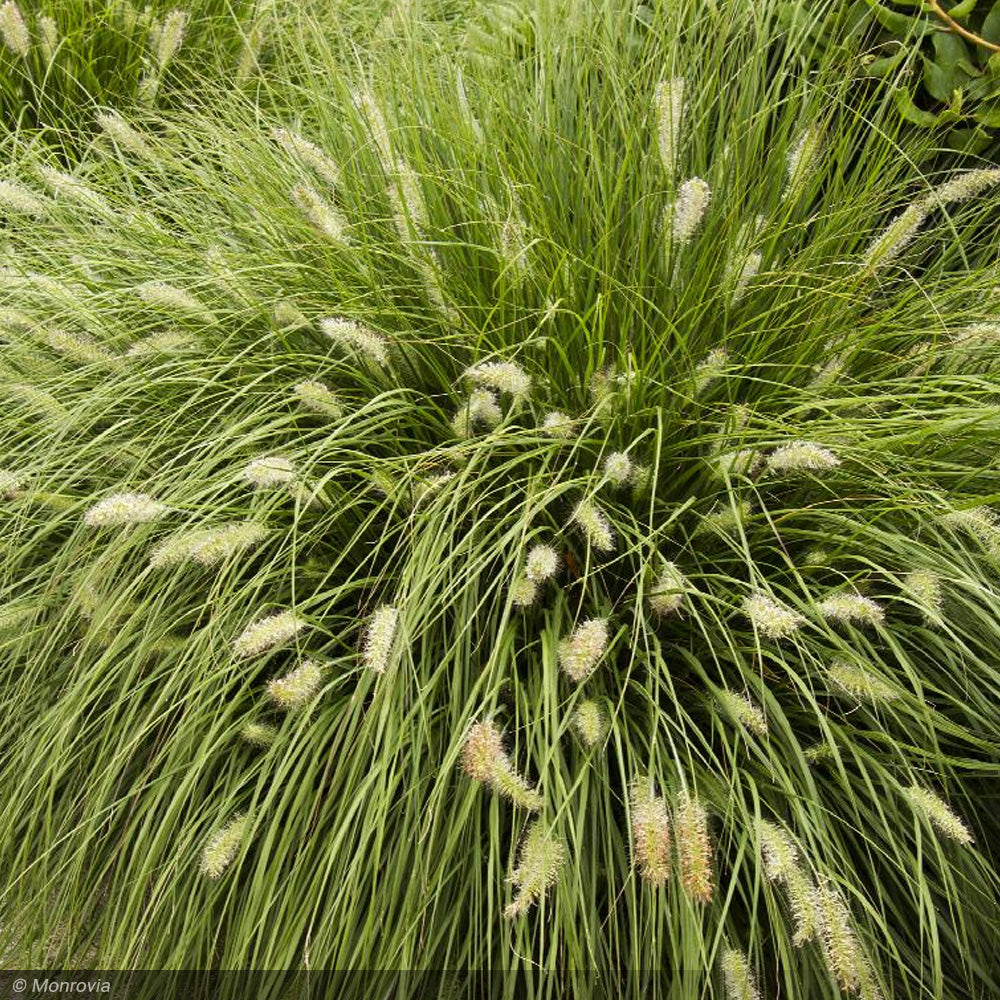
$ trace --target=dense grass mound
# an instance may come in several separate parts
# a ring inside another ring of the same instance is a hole
[[[0,855],[8,884],[0,900],[9,947],[29,961],[142,967],[518,969],[554,996],[601,982],[620,996],[971,997],[997,990],[997,818],[986,794],[999,762],[996,576],[1000,522],[987,505],[1000,491],[991,222],[999,205],[994,172],[919,176],[928,149],[886,131],[879,104],[852,105],[835,79],[798,75],[769,11],[687,10],[645,22],[604,9],[545,4],[503,60],[484,56],[485,16],[457,65],[415,29],[398,61],[352,79],[322,63],[297,95],[301,117],[274,122],[231,99],[209,114],[132,121],[114,145],[95,146],[72,179],[26,164],[4,190],[2,548]]]

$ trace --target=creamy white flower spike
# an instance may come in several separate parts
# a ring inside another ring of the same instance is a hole
[[[100,214],[108,214],[113,210],[104,197],[78,177],[45,164],[39,164],[35,169],[37,174],[55,196],[62,201],[70,201]]]
[[[671,875],[671,848],[672,842],[670,816],[665,800],[653,792],[648,778],[638,777],[630,784],[630,822],[634,864],[643,880],[654,886],[663,885]]]
[[[551,411],[544,416],[541,426],[542,432],[551,437],[561,440],[568,440],[575,435],[575,421],[568,415],[560,411]]]
[[[744,599],[742,606],[743,613],[758,632],[771,639],[781,639],[789,637],[806,621],[804,617],[776,599],[761,591],[756,591]]]
[[[693,391],[695,398],[706,390],[710,384],[719,378],[726,370],[729,364],[729,356],[726,348],[721,346],[711,350],[695,370]]]
[[[96,115],[96,120],[100,128],[115,144],[119,149],[141,158],[151,159],[155,156],[144,136],[126,122],[117,111],[101,112]]]
[[[810,126],[803,130],[787,154],[786,167],[787,180],[784,195],[785,199],[794,196],[803,186],[813,171],[822,148],[822,133],[817,126]]]
[[[255,747],[263,749],[272,745],[278,737],[278,731],[276,727],[266,723],[251,722],[246,724],[240,731],[240,738],[245,742]]]
[[[733,285],[732,300],[734,304],[740,302],[747,294],[749,287],[760,271],[763,261],[763,252],[754,250],[747,254],[738,270],[733,273]]]
[[[566,852],[564,843],[543,825],[542,821],[535,821],[521,844],[517,866],[507,879],[517,888],[515,899],[504,909],[504,916],[512,920],[522,915],[538,900],[542,897],[547,889],[556,882],[560,870],[565,862]]]
[[[579,704],[572,718],[572,724],[578,736],[585,746],[590,748],[595,746],[602,741],[607,734],[609,726],[606,714],[599,704],[592,700],[585,700]]]
[[[322,684],[324,673],[323,668],[318,662],[307,658],[291,671],[280,677],[272,679],[267,686],[267,694],[275,706],[285,711],[292,711],[302,708],[311,701]]]
[[[84,520],[87,525],[94,527],[119,526],[159,521],[169,513],[170,508],[147,494],[127,492],[110,495],[85,511]]]
[[[394,177],[390,179],[388,191],[394,210],[394,219],[397,230],[404,239],[412,235],[418,236],[427,229],[428,215],[419,177],[406,161],[400,158],[395,163]]]
[[[870,242],[863,255],[862,261],[867,272],[871,272],[890,263],[914,240],[928,215],[928,209],[925,202],[910,204],[906,209],[892,220],[884,231],[878,235]]]
[[[320,325],[322,333],[343,350],[362,355],[381,367],[388,367],[389,363],[388,342],[383,336],[354,320],[343,317],[333,317],[321,320]]]
[[[45,343],[55,351],[78,363],[85,365],[101,365],[111,363],[115,357],[87,335],[61,329],[47,330],[43,338]]]
[[[248,817],[244,814],[238,814],[226,825],[211,835],[202,852],[200,867],[202,873],[213,880],[222,876],[235,858],[245,840],[249,824]]]
[[[856,700],[877,705],[895,700],[900,696],[896,689],[876,675],[862,666],[839,657],[826,668],[827,679],[833,687]]]
[[[175,567],[189,560],[203,566],[215,565],[255,547],[268,537],[270,531],[262,525],[251,522],[234,522],[213,527],[186,529],[173,533],[165,539],[153,550],[150,560],[151,568]]]
[[[208,324],[215,323],[216,316],[193,294],[163,281],[149,281],[136,286],[135,293],[146,304],[167,311],[196,318]]]
[[[1000,554],[1000,519],[994,510],[987,506],[981,505],[975,507],[952,511],[942,515],[941,522],[948,527],[965,531],[972,536],[985,548],[994,554]]]
[[[825,960],[829,970],[843,992],[859,992],[863,1000],[880,1000],[880,994],[874,982],[873,974],[853,929],[849,912],[841,897],[828,880],[823,879],[815,887],[814,896]]]
[[[660,81],[654,95],[654,110],[656,117],[658,148],[661,161],[668,175],[672,177],[676,170],[685,106],[685,81],[681,76]]]
[[[613,485],[623,485],[629,481],[633,473],[634,468],[633,463],[627,453],[616,451],[607,455],[603,464],[603,471],[605,479]]]
[[[558,552],[551,546],[544,544],[535,544],[528,552],[525,563],[525,574],[528,579],[535,582],[542,582],[552,577],[559,571],[560,559]]]
[[[590,546],[597,552],[608,553],[615,549],[615,535],[605,514],[593,501],[583,500],[577,504],[572,513],[571,520],[582,532]]]
[[[840,459],[830,449],[814,443],[805,441],[795,441],[778,447],[766,460],[766,471],[773,473],[812,471],[824,471],[840,466]]]
[[[15,499],[28,480],[28,476],[24,473],[2,468],[0,468],[0,498],[7,500]]]
[[[681,185],[673,202],[668,208],[666,217],[669,221],[671,240],[679,249],[689,244],[702,223],[711,199],[711,191],[708,184],[700,178],[695,177],[686,181]]]
[[[323,383],[315,380],[308,380],[295,384],[293,391],[298,401],[306,408],[334,419],[338,419],[343,416],[344,410],[336,394],[327,386]]]
[[[461,754],[461,765],[464,772],[472,779],[486,785],[518,806],[533,812],[541,808],[542,798],[517,771],[503,747],[502,734],[494,722],[488,720],[471,725],[463,742]]]
[[[477,385],[519,398],[527,397],[530,393],[532,384],[531,377],[518,365],[512,362],[484,362],[468,368],[462,376]]]
[[[48,212],[48,207],[45,200],[23,185],[12,181],[0,180],[0,214],[15,215],[21,215],[35,218],[45,216]]]
[[[794,947],[799,947],[816,937],[820,930],[819,913],[816,906],[815,889],[812,879],[800,863],[798,847],[786,831],[774,824],[761,820],[758,825],[759,845],[765,873],[769,881],[785,887],[795,926],[792,942]]]
[[[371,617],[366,630],[362,651],[364,666],[378,674],[384,674],[390,665],[399,622],[399,610],[385,603],[377,609]]]
[[[761,1000],[761,996],[756,984],[755,977],[744,952],[727,946],[722,952],[720,962],[723,975],[723,981],[727,1000]]]
[[[50,65],[55,56],[60,41],[58,27],[52,16],[44,15],[37,18],[40,46],[45,63]]]
[[[678,852],[681,884],[687,895],[696,902],[707,903],[714,897],[712,851],[708,828],[708,812],[699,800],[685,790],[680,793],[675,813],[674,828]]]
[[[30,34],[18,4],[13,0],[7,0],[0,7],[0,35],[6,47],[13,53],[21,58],[25,58],[30,54],[31,46],[31,39]]]
[[[236,657],[241,659],[256,656],[287,644],[306,626],[307,622],[291,611],[285,611],[260,618],[250,623],[236,639],[233,644],[233,651]]]
[[[935,574],[927,570],[914,570],[904,576],[902,583],[903,592],[918,606],[923,613],[924,619],[927,624],[939,624],[941,620],[941,614],[943,610],[943,588],[940,578]]]
[[[647,599],[650,610],[655,614],[663,616],[680,611],[685,604],[685,594],[692,589],[690,584],[686,577],[674,562],[666,561],[663,565],[659,574]]]
[[[714,471],[720,477],[751,476],[759,469],[763,460],[757,450],[752,448],[744,448],[731,451],[721,452],[713,457]]]
[[[927,203],[931,206],[948,204],[972,199],[1000,184],[1000,168],[982,168],[961,172],[935,188],[927,198]]]
[[[156,38],[154,57],[157,68],[161,73],[167,68],[183,44],[188,16],[186,12],[180,9],[173,9],[166,14]]]
[[[940,797],[933,792],[914,783],[910,787],[902,789],[902,793],[913,809],[942,834],[965,846],[973,843],[973,837],[967,825]]]
[[[452,425],[457,437],[467,437],[472,434],[476,426],[495,427],[502,421],[503,415],[496,395],[491,391],[484,389],[475,389],[470,394],[466,402],[458,411],[453,419]]]
[[[372,91],[366,87],[362,87],[353,96],[353,102],[366,124],[375,146],[378,157],[386,174],[391,173],[393,162],[392,146],[386,121],[381,109]]]
[[[136,342],[125,353],[125,357],[142,358],[160,354],[167,355],[185,353],[195,350],[198,346],[198,341],[191,333],[175,330],[169,330],[151,334]]]
[[[824,618],[841,623],[853,623],[876,626],[884,622],[885,616],[883,608],[876,601],[856,593],[842,593],[831,595],[817,603],[817,609]]]
[[[525,576],[516,579],[511,587],[510,594],[511,603],[516,607],[524,608],[532,605],[536,601],[539,591],[539,583]]]
[[[296,477],[296,471],[293,461],[280,456],[267,456],[251,460],[243,470],[243,477],[257,489],[264,489],[284,486],[294,481]]]
[[[716,696],[717,700],[727,714],[735,721],[758,736],[763,737],[767,735],[767,722],[762,710],[745,695],[726,689],[718,691]]]
[[[298,133],[284,128],[274,128],[271,133],[274,140],[288,155],[299,160],[302,164],[315,172],[330,188],[334,188],[340,183],[340,170],[337,164],[317,145],[306,139]]]
[[[346,246],[349,242],[349,225],[339,210],[309,184],[304,182],[296,185],[291,189],[291,198],[306,219],[318,230],[325,234],[334,243]]]
[[[560,665],[574,683],[581,683],[591,674],[606,651],[609,639],[609,624],[607,619],[595,618],[586,620],[579,625],[570,636],[560,641],[557,652]]]

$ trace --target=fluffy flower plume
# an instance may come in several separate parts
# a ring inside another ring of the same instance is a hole
[[[817,603],[817,610],[825,619],[841,623],[852,623],[875,626],[883,624],[885,616],[884,611],[880,605],[871,599],[856,593],[838,593],[829,596]]]
[[[754,976],[745,954],[741,951],[728,947],[723,950],[721,958],[721,966],[726,994],[726,1000],[760,1000],[760,994],[757,988]]]
[[[706,903],[711,901],[713,894],[712,867],[712,853],[708,830],[708,815],[702,804],[684,791],[680,797],[674,823],[674,828],[678,851],[681,883],[688,896],[698,902]]]
[[[527,397],[531,390],[531,377],[518,365],[512,362],[484,362],[466,369],[463,376],[477,385],[516,397]]]
[[[0,498],[8,500],[14,499],[24,486],[28,478],[26,474],[6,469],[0,468]]]
[[[864,252],[863,261],[866,271],[871,272],[892,262],[917,235],[928,214],[927,205],[922,202],[909,205],[904,211],[893,219],[885,230],[873,239]]]
[[[686,181],[681,185],[673,202],[667,209],[667,217],[669,221],[671,240],[680,249],[690,242],[700,226],[708,209],[711,197],[711,191],[708,184],[700,178],[695,177]]]
[[[867,993],[871,996],[872,980],[870,968],[853,929],[849,912],[840,895],[827,880],[822,880],[815,889],[816,909],[819,917],[824,955],[829,970],[843,991]]]
[[[562,440],[567,440],[572,437],[575,432],[575,423],[571,417],[560,411],[551,411],[544,416],[540,429],[548,436]]]
[[[236,639],[233,644],[234,655],[241,659],[259,655],[284,645],[291,641],[308,624],[293,612],[288,610],[260,618],[250,623]]]
[[[115,144],[118,148],[135,156],[142,158],[150,159],[154,157],[153,151],[142,134],[127,123],[117,111],[99,112],[96,116],[97,123],[102,130]]]
[[[1000,168],[981,168],[961,172],[933,190],[926,200],[929,205],[945,205],[972,199],[1000,184]]]
[[[86,524],[93,527],[117,526],[151,522],[162,519],[169,512],[169,508],[164,504],[143,493],[118,493],[105,498],[86,511],[84,518]]]
[[[817,126],[808,126],[800,135],[787,154],[786,166],[787,180],[784,197],[792,196],[804,183],[814,168],[822,147],[822,133]]]
[[[160,72],[164,71],[182,46],[187,22],[187,14],[183,10],[175,9],[168,12],[159,28],[155,39],[154,58],[157,68]]]
[[[758,591],[745,598],[742,605],[743,612],[751,622],[755,629],[770,639],[783,639],[793,634],[805,621],[804,617],[766,593]]]
[[[201,872],[208,877],[214,879],[220,878],[235,858],[246,836],[248,828],[248,817],[244,814],[238,814],[226,825],[211,835],[202,852],[200,867]]]
[[[647,600],[649,607],[654,614],[664,616],[678,611],[684,606],[685,595],[691,588],[690,582],[674,562],[667,561],[663,565],[651,592],[648,596]]]
[[[974,841],[967,824],[934,792],[915,784],[903,790],[903,795],[914,810],[943,835],[964,845],[969,845]]]
[[[517,607],[527,607],[534,604],[538,596],[539,586],[537,582],[525,576],[522,576],[515,580],[511,587],[511,602]]]
[[[716,696],[717,700],[727,715],[736,722],[760,737],[767,736],[767,722],[762,710],[745,695],[725,689],[718,692]]]
[[[697,530],[730,535],[738,534],[738,529],[753,515],[753,505],[748,501],[739,501],[734,508],[729,506],[718,506],[705,515]]]
[[[535,821],[521,844],[516,868],[507,878],[517,889],[515,899],[505,908],[504,915],[510,920],[526,912],[532,904],[539,900],[550,886],[555,883],[560,869],[564,863],[566,852],[563,842],[546,829],[540,821]]]
[[[53,350],[82,365],[106,364],[115,360],[112,355],[87,335],[59,329],[46,331],[43,341]]]
[[[857,700],[877,704],[889,702],[897,698],[899,694],[896,689],[864,667],[844,659],[837,659],[830,664],[826,671],[829,682],[836,688]]]
[[[707,389],[709,385],[724,373],[729,363],[729,356],[726,347],[718,347],[711,350],[708,354],[698,365],[694,373],[693,393],[696,397],[700,395]]]
[[[192,294],[173,285],[160,281],[150,281],[136,286],[135,293],[144,303],[163,310],[192,317],[209,324],[214,323],[216,318],[210,310]]]
[[[309,703],[322,684],[323,678],[323,667],[313,659],[306,659],[295,668],[281,677],[272,679],[267,685],[267,693],[273,703],[282,710],[291,711],[302,707]]]
[[[336,187],[340,180],[340,170],[336,163],[318,146],[292,130],[276,127],[271,134],[275,141],[288,155],[298,160],[305,166],[312,170],[326,183],[331,187]]]
[[[323,383],[315,380],[306,380],[295,385],[292,390],[299,402],[308,409],[332,418],[337,419],[343,416],[343,408],[335,393]]]
[[[276,727],[266,723],[251,722],[246,724],[240,731],[240,736],[243,741],[258,748],[265,748],[271,746],[277,738],[278,734]]]
[[[181,530],[167,537],[154,549],[149,564],[154,568],[175,566],[189,560],[204,566],[216,565],[261,543],[269,534],[268,529],[262,525],[247,521],[230,523],[212,527]]]
[[[292,482],[296,476],[295,466],[289,459],[278,456],[267,456],[250,461],[243,470],[243,477],[257,489],[263,489],[284,486]]]
[[[40,217],[47,214],[48,209],[45,200],[26,187],[15,182],[0,179],[0,210],[6,214],[21,215],[32,217]]]
[[[772,473],[808,471],[822,471],[837,467],[841,462],[834,453],[829,449],[814,443],[803,441],[796,441],[778,447],[766,460],[766,470]]]
[[[654,109],[656,116],[658,147],[661,161],[669,177],[674,175],[685,106],[684,100],[685,82],[680,76],[661,81],[657,86],[654,97]]]
[[[342,317],[331,317],[321,321],[320,328],[327,337],[343,350],[359,354],[368,358],[379,366],[387,367],[389,363],[388,344],[384,337],[354,320]]]
[[[536,811],[542,807],[542,797],[516,772],[510,759],[504,750],[501,733],[492,720],[473,724],[465,739],[462,750],[462,768],[470,778],[486,785],[515,804],[530,811]]]
[[[943,591],[941,581],[937,575],[927,570],[913,570],[902,579],[902,587],[904,592],[920,609],[923,613],[924,619],[927,624],[935,624],[940,622],[943,605]]]
[[[627,453],[616,451],[607,455],[603,464],[604,477],[611,483],[617,485],[622,485],[628,482],[632,475],[634,466]]]
[[[560,564],[559,553],[551,546],[544,544],[535,544],[528,552],[525,562],[525,574],[528,579],[538,583],[544,581],[557,574]]]
[[[597,702],[592,700],[585,700],[579,704],[572,717],[572,725],[581,741],[586,747],[591,748],[603,740],[608,731],[608,722],[605,712]]]
[[[986,549],[995,554],[1000,554],[1000,521],[995,511],[984,505],[950,512],[942,516],[942,523],[951,528],[964,531],[971,535]]]
[[[418,175],[404,159],[398,159],[395,164],[394,176],[389,185],[388,192],[394,208],[395,225],[401,236],[405,238],[411,234],[411,230],[418,235],[427,228],[428,218],[426,205]]]
[[[385,673],[390,664],[399,621],[399,610],[390,605],[382,604],[371,616],[365,634],[362,651],[364,665],[378,674]]]
[[[480,388],[472,391],[464,404],[455,414],[452,425],[457,437],[469,437],[478,425],[491,429],[497,426],[504,418],[496,394],[489,390]]]
[[[143,358],[155,355],[166,355],[187,352],[197,348],[198,342],[190,333],[174,330],[168,330],[151,334],[134,343],[125,353],[125,357],[136,358]]]
[[[633,848],[633,862],[642,878],[654,886],[663,885],[671,875],[671,833],[669,812],[663,798],[653,793],[646,778],[638,778],[631,784],[630,795],[631,828]]]
[[[390,173],[393,162],[392,147],[387,125],[381,109],[373,93],[367,88],[363,88],[353,95],[353,103],[364,121],[376,148],[377,154],[386,173]]]
[[[312,185],[302,182],[294,186],[290,191],[292,200],[305,218],[318,230],[327,236],[332,242],[343,246],[349,242],[348,233],[348,223],[338,209],[321,195]]]
[[[763,254],[759,251],[752,251],[747,254],[738,267],[733,269],[730,279],[733,285],[732,299],[735,304],[745,297],[751,283],[758,274],[763,262]]]
[[[815,890],[812,880],[800,863],[798,847],[786,831],[774,824],[761,820],[758,825],[759,843],[766,876],[772,882],[784,886],[795,925],[792,945],[799,947],[816,936],[819,928],[819,916],[816,905]]]
[[[606,650],[609,639],[608,619],[595,618],[586,620],[579,625],[570,636],[560,641],[558,648],[558,658],[560,665],[573,682],[579,683],[586,679],[593,671]]]
[[[613,551],[615,547],[615,536],[606,515],[594,502],[587,500],[579,501],[572,514],[571,520],[579,527],[590,546],[597,552],[606,553]]]
[[[13,0],[7,0],[0,7],[0,35],[6,47],[13,53],[21,58],[25,58],[29,55],[31,47],[31,40],[29,32],[18,4]]]

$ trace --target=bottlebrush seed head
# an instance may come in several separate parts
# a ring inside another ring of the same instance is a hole
[[[721,957],[721,966],[726,996],[726,1000],[762,1000],[746,955],[741,951],[728,947],[723,950]]]
[[[739,724],[745,727],[756,735],[763,738],[767,735],[767,722],[762,710],[745,695],[729,690],[720,690],[716,696],[719,703],[728,716]]]
[[[543,544],[535,544],[528,552],[525,562],[525,574],[528,579],[535,582],[542,582],[552,577],[558,572],[560,565],[560,558],[558,553],[553,547]]]
[[[616,485],[622,485],[628,482],[633,472],[633,463],[626,452],[612,452],[606,458],[603,465],[604,475],[609,482]]]
[[[583,621],[569,637],[562,640],[558,647],[558,658],[560,665],[573,682],[578,683],[583,681],[591,674],[606,651],[609,639],[608,619],[596,618]]]
[[[235,656],[242,659],[262,654],[290,642],[308,623],[291,611],[285,611],[263,617],[249,624],[233,642],[233,651]]]
[[[189,560],[204,566],[214,565],[252,548],[268,537],[269,531],[262,525],[251,522],[235,522],[214,527],[181,530],[170,535],[157,545],[151,554],[150,565],[154,568],[175,566]]]
[[[381,367],[387,367],[389,363],[388,344],[384,337],[359,323],[345,317],[333,317],[321,320],[320,327],[325,335],[343,350],[362,355]]]
[[[511,588],[511,602],[517,607],[527,607],[533,604],[537,598],[539,589],[538,582],[527,577],[527,576],[517,578]]]
[[[761,591],[756,591],[744,599],[742,607],[743,612],[757,631],[771,639],[781,639],[789,637],[805,622],[804,617],[769,595]]]
[[[606,713],[596,701],[586,700],[579,704],[573,716],[572,723],[575,730],[582,743],[588,748],[592,748],[603,740],[609,729]]]
[[[104,498],[85,512],[84,521],[88,526],[97,527],[117,526],[152,522],[160,520],[170,512],[168,506],[155,500],[146,493],[120,493]]]
[[[285,711],[291,711],[301,708],[310,702],[322,684],[324,675],[323,666],[311,659],[306,659],[291,671],[280,677],[272,679],[267,686],[268,695],[275,706]]]
[[[298,401],[306,408],[334,419],[340,419],[343,415],[343,407],[334,392],[322,382],[311,380],[307,380],[294,385],[293,391]]]
[[[708,815],[701,802],[685,793],[681,794],[675,817],[674,826],[680,864],[680,879],[686,893],[695,901],[706,903],[711,901],[713,895],[712,852],[708,829]]]
[[[246,724],[240,731],[240,735],[244,742],[259,748],[265,748],[271,746],[275,741],[278,735],[278,731],[274,726],[264,723],[251,722]]]
[[[385,604],[377,609],[370,618],[366,631],[362,650],[364,666],[378,674],[385,673],[390,664],[399,621],[399,612],[395,607]]]
[[[29,55],[31,48],[31,39],[30,34],[18,4],[13,0],[7,0],[0,8],[0,35],[6,47],[13,53],[21,58],[25,58]]]
[[[857,700],[877,705],[892,701],[899,697],[899,693],[896,689],[866,668],[843,659],[837,659],[832,662],[826,671],[828,682],[836,688]]]
[[[517,866],[507,879],[518,889],[514,899],[504,911],[505,918],[512,919],[523,914],[542,897],[547,889],[556,882],[559,872],[565,861],[566,851],[563,842],[544,827],[540,821],[535,821],[521,844]]]
[[[248,463],[243,471],[243,477],[253,486],[258,489],[264,489],[285,486],[292,482],[296,476],[295,466],[289,459],[278,456],[268,456],[255,459]]]
[[[914,810],[941,833],[963,845],[972,844],[973,838],[968,826],[940,797],[933,792],[916,784],[902,790],[903,795]]]
[[[702,178],[695,177],[686,181],[681,185],[673,202],[667,209],[667,217],[669,221],[671,240],[679,249],[690,243],[705,217],[711,198],[711,191],[708,184]]]
[[[462,768],[469,777],[488,786],[497,793],[511,800],[514,804],[531,811],[537,811],[542,805],[542,798],[515,770],[503,747],[501,732],[491,720],[473,724],[466,735],[462,750]]]
[[[856,593],[839,593],[830,596],[818,602],[817,609],[824,618],[834,622],[876,626],[883,624],[885,617],[884,611],[880,605],[871,599]]]
[[[203,874],[212,879],[217,879],[221,877],[235,858],[248,832],[249,822],[246,814],[238,814],[226,825],[211,835],[202,852],[200,869]]]
[[[512,362],[484,362],[466,369],[463,377],[477,385],[519,398],[525,398],[531,393],[532,379],[519,365]]]
[[[829,449],[814,443],[803,441],[796,441],[778,447],[766,460],[766,470],[771,473],[814,471],[825,471],[836,467],[841,464],[839,458]]]
[[[633,848],[633,862],[642,879],[654,886],[664,885],[671,873],[671,834],[669,813],[664,799],[653,793],[646,778],[638,778],[633,781],[630,791],[630,813]]]
[[[582,532],[590,546],[597,552],[605,553],[612,552],[615,547],[615,537],[607,517],[598,505],[589,500],[581,500],[574,509],[571,519]]]
[[[690,588],[690,584],[685,576],[674,562],[665,562],[647,599],[648,604],[653,613],[660,616],[671,614],[680,611],[685,601],[685,594]]]

